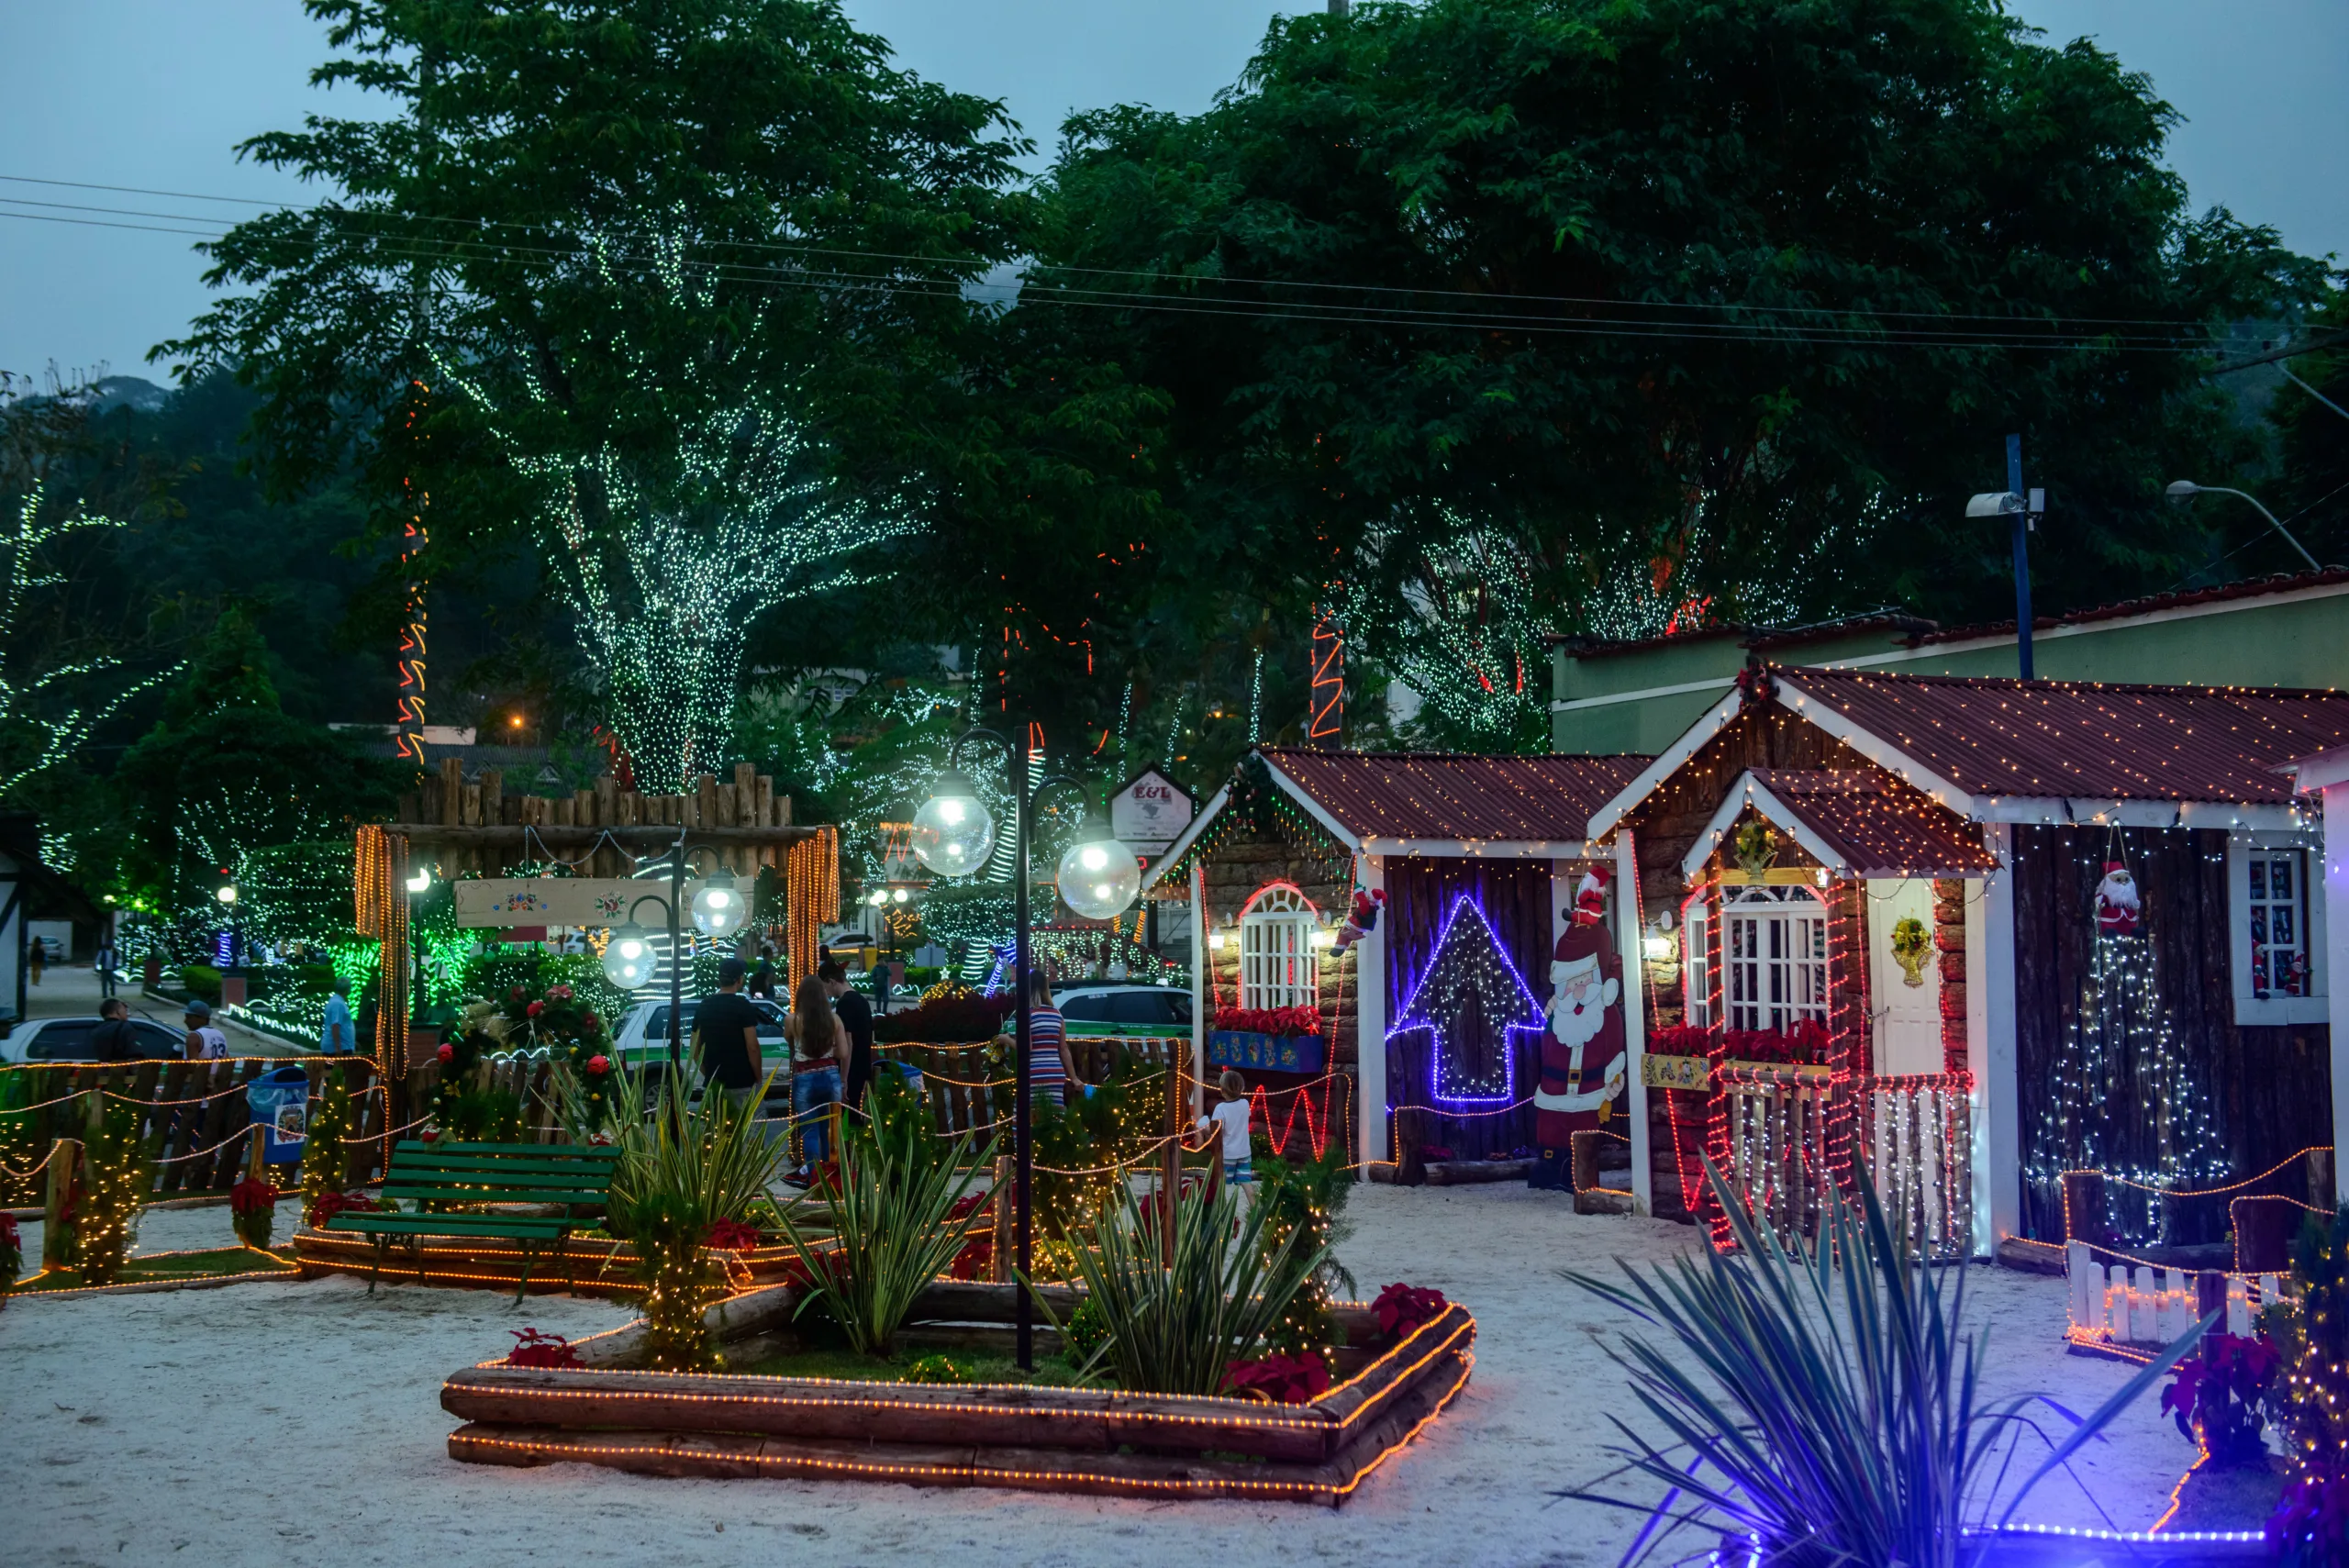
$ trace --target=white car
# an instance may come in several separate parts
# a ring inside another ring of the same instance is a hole
[[[669,1051],[670,1005],[666,1000],[638,1002],[622,1016],[615,1031],[615,1055],[619,1065],[632,1069],[653,1065],[666,1067]],[[759,1035],[764,1069],[778,1072],[778,1095],[788,1096],[788,1048],[785,1037],[785,1009],[770,999],[748,997],[761,1018]],[[682,1056],[691,1080],[699,1082],[693,1030],[698,998],[686,998],[682,1005],[680,1026]]]
[[[17,1023],[0,1041],[0,1064],[89,1062],[95,1060],[91,1040],[102,1019],[95,1016],[33,1018]],[[182,1060],[185,1055],[185,1033],[154,1020],[135,1015],[129,1019],[142,1059]]]
[[[1193,997],[1186,989],[1142,984],[1122,984],[1074,987],[1055,992],[1054,1004],[1063,1016],[1068,1034],[1081,1036],[1117,1035],[1158,1036],[1190,1033],[1193,1018]]]

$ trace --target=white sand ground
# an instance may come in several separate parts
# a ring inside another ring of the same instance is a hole
[[[1693,1240],[1690,1229],[1635,1219],[1574,1216],[1566,1200],[1519,1187],[1414,1189],[1358,1188],[1347,1260],[1367,1293],[1396,1278],[1443,1289],[1479,1318],[1475,1377],[1451,1410],[1341,1508],[1204,1503],[1155,1504],[848,1483],[662,1481],[573,1465],[525,1471],[459,1465],[447,1457],[438,1385],[450,1370],[499,1352],[523,1323],[577,1337],[623,1321],[623,1307],[572,1298],[535,1298],[518,1313],[495,1294],[387,1285],[371,1301],[362,1283],[256,1284],[207,1291],[16,1302],[0,1315],[0,1558],[13,1564],[403,1565],[823,1563],[1212,1565],[1393,1562],[1478,1568],[1616,1562],[1631,1534],[1626,1516],[1547,1496],[1608,1470],[1606,1417],[1631,1412],[1622,1376],[1597,1349],[1620,1318],[1558,1279],[1560,1266],[1608,1269],[1611,1254],[1655,1260]],[[1989,1330],[1991,1391],[2043,1390],[2084,1413],[2125,1380],[2121,1367],[2061,1353],[2062,1282],[1979,1267],[1969,1272],[1970,1308]],[[2124,1528],[2150,1526],[2192,1452],[2148,1399],[2078,1466],[2083,1481]],[[141,1250],[226,1244],[230,1222],[219,1208],[150,1214]],[[2023,1517],[2061,1523],[2099,1522],[2081,1491],[2059,1478],[2035,1494]]]

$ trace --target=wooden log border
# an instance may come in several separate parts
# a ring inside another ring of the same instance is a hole
[[[935,1385],[728,1374],[700,1375],[625,1371],[607,1364],[627,1340],[625,1330],[595,1346],[594,1364],[581,1369],[510,1368],[495,1362],[461,1371],[443,1383],[442,1407],[467,1423],[450,1437],[450,1454],[462,1462],[520,1466],[578,1462],[655,1475],[827,1477],[1115,1496],[1341,1503],[1370,1473],[1424,1428],[1464,1385],[1474,1362],[1475,1319],[1455,1303],[1346,1380],[1304,1406],[1013,1385]],[[722,1331],[744,1339],[770,1324],[787,1291],[769,1292],[773,1304],[744,1303]],[[960,1285],[940,1310],[996,1309],[989,1287]],[[1208,1459],[1208,1452],[1254,1456],[1248,1460]]]

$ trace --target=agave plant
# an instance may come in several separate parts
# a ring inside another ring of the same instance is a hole
[[[740,1102],[713,1091],[693,1104],[683,1086],[673,1082],[663,1088],[646,1117],[621,1122],[621,1157],[616,1163],[606,1207],[636,1251],[647,1332],[648,1360],[658,1370],[710,1371],[720,1362],[703,1322],[703,1313],[728,1290],[724,1268],[705,1245],[713,1229],[724,1221],[744,1221],[787,1155],[786,1144],[768,1139],[756,1122],[764,1090]]]
[[[1277,1327],[1290,1304],[1327,1260],[1329,1247],[1302,1227],[1268,1244],[1262,1207],[1252,1207],[1241,1221],[1237,1194],[1225,1188],[1211,1197],[1197,1193],[1176,1201],[1171,1254],[1157,1218],[1131,1192],[1091,1229],[1092,1246],[1075,1248],[1074,1262],[1107,1338],[1083,1371],[1088,1375],[1103,1362],[1119,1386],[1132,1392],[1212,1396],[1221,1389],[1230,1362],[1250,1359]]]
[[[921,1295],[962,1251],[974,1229],[989,1216],[983,1205],[957,1217],[953,1211],[982,1167],[992,1162],[993,1142],[973,1156],[968,1137],[948,1144],[924,1130],[918,1138],[873,1134],[851,1125],[841,1140],[829,1237],[801,1220],[796,1204],[783,1209],[780,1221],[811,1283],[800,1312],[819,1301],[825,1304],[855,1351],[885,1358]]]
[[[2035,1394],[1986,1400],[1978,1385],[1988,1336],[1965,1337],[1964,1271],[1950,1288],[1892,1232],[1863,1167],[1854,1197],[1829,1206],[1815,1250],[1778,1240],[1707,1163],[1713,1192],[1733,1227],[1735,1251],[1713,1250],[1645,1273],[1625,1262],[1622,1285],[1568,1271],[1565,1278],[1664,1333],[1664,1344],[1632,1335],[1608,1354],[1627,1371],[1636,1400],[1673,1440],[1662,1445],[1611,1417],[1625,1442],[1610,1450],[1665,1489],[1661,1503],[1642,1504],[1584,1490],[1561,1495],[1643,1511],[1652,1517],[1626,1562],[1644,1557],[1684,1525],[1751,1540],[1772,1568],[1958,1568],[1976,1553],[2002,1479],[2030,1440],[2046,1451],[1996,1519],[2003,1525],[2030,1488],[2058,1468],[2191,1348],[2210,1321],[2180,1339],[2084,1420]],[[2053,1436],[2033,1414],[2041,1404],[2069,1428]]]

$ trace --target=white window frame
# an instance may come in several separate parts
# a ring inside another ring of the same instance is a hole
[[[1831,1013],[1827,906],[1809,886],[1790,884],[1737,886],[1722,899],[1721,974],[1723,1022],[1732,1030],[1786,1030],[1806,1017],[1826,1027]],[[1759,945],[1777,949],[1741,959],[1732,951],[1742,926],[1755,931]],[[1742,979],[1753,980],[1757,995],[1742,1000],[1736,995]],[[1783,989],[1783,1000],[1763,999],[1771,989]],[[1815,941],[1815,954],[1799,951]]]
[[[2312,884],[2311,875],[2321,872],[2322,844],[2315,836],[2297,831],[2239,830],[2229,835],[2228,860],[2230,968],[2235,1024],[2250,1028],[2328,1023],[2325,903],[2321,878]],[[2254,857],[2280,851],[2297,851],[2301,922],[2300,936],[2308,958],[2310,994],[2304,996],[2255,995],[2253,985],[2250,871]]]
[[[1281,882],[1260,889],[1241,915],[1241,1008],[1252,1010],[1295,1006],[1318,1006],[1318,951],[1313,939],[1322,924],[1318,909],[1294,885]]]
[[[1680,912],[1680,931],[1685,1024],[1695,1027],[1709,1027],[1711,1021],[1709,985],[1711,971],[1711,960],[1709,945],[1709,904],[1701,891],[1685,902]]]

